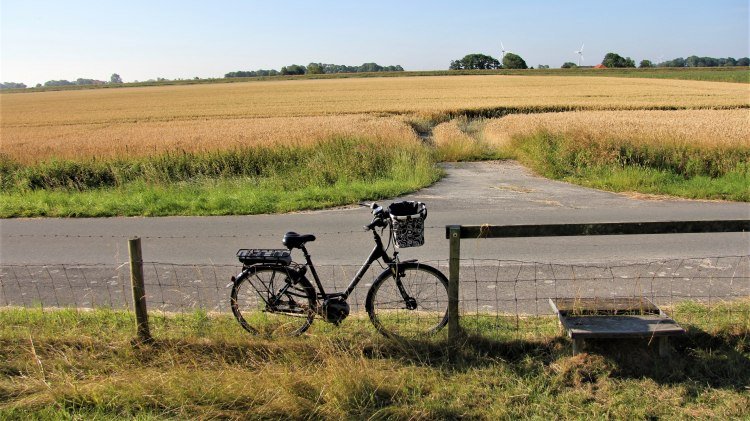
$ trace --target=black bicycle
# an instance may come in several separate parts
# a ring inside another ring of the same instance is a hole
[[[316,315],[321,316],[325,321],[338,325],[349,315],[350,309],[347,299],[373,263],[382,259],[381,266],[386,269],[375,279],[368,292],[365,307],[371,321],[379,332],[390,338],[413,339],[429,336],[441,330],[447,323],[448,294],[446,277],[437,269],[414,260],[400,261],[396,248],[419,246],[424,243],[423,231],[426,208],[421,202],[395,202],[385,209],[375,203],[368,205],[372,210],[373,218],[371,223],[365,226],[365,230],[372,231],[375,246],[344,292],[326,293],[305,245],[315,240],[315,235],[286,232],[282,242],[288,248],[271,250],[243,249],[236,253],[244,268],[237,276],[232,278],[231,307],[234,315],[244,329],[254,334],[271,335],[300,335],[310,327]],[[300,264],[292,261],[291,253],[292,249],[301,249],[306,263]],[[381,235],[388,227],[388,244],[384,247]],[[308,270],[312,274],[317,290],[306,277]],[[392,255],[387,252],[393,242],[394,248]]]

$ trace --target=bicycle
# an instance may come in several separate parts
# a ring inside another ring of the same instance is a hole
[[[243,328],[253,334],[296,336],[306,332],[316,315],[338,326],[349,314],[350,308],[347,300],[373,263],[382,259],[381,267],[385,267],[372,284],[367,294],[365,305],[371,323],[384,336],[396,339],[414,339],[428,337],[440,331],[448,322],[448,306],[447,279],[437,268],[419,263],[416,259],[400,261],[398,248],[423,245],[423,224],[427,208],[419,202],[396,202],[385,209],[377,204],[360,204],[371,208],[373,219],[364,229],[372,232],[375,245],[369,256],[344,291],[329,293],[324,288],[305,245],[315,240],[315,235],[286,232],[281,243],[288,249],[273,249],[267,250],[241,249],[236,253],[244,268],[236,277],[232,277],[231,306],[233,314]],[[301,250],[305,259],[303,264],[292,262],[291,253],[295,248]],[[395,214],[399,211],[419,209],[416,215],[405,216]],[[384,247],[381,236],[387,227],[389,231],[388,244]],[[309,269],[315,282],[315,286],[305,277]],[[387,253],[393,239],[394,245],[392,256]]]

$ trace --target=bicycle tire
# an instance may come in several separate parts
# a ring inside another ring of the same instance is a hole
[[[372,323],[379,332],[385,336],[394,339],[420,339],[432,336],[441,330],[448,323],[448,280],[441,272],[432,266],[411,262],[397,265],[398,278],[395,277],[392,268],[387,269],[378,276],[368,292],[366,300],[366,309]],[[397,285],[396,279],[401,281],[408,296],[414,299],[410,309],[409,304],[403,297]]]
[[[315,290],[307,279],[303,276],[296,275],[292,270],[286,267],[268,266],[258,266],[247,269],[235,280],[231,293],[231,306],[233,314],[243,328],[252,334],[268,336],[296,336],[305,332],[313,322],[316,306]]]

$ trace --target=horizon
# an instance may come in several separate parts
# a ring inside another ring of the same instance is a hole
[[[206,7],[198,1],[149,3],[139,0],[129,3],[81,1],[68,3],[41,0],[35,1],[3,1],[0,7],[0,30],[1,82],[17,82],[31,86],[51,80],[86,78],[108,81],[115,72],[126,82],[165,79],[222,78],[227,72],[272,69],[315,62],[351,65],[374,62],[383,66],[400,65],[407,71],[447,70],[451,61],[475,52],[501,58],[501,42],[507,51],[522,56],[529,66],[547,65],[556,69],[566,62],[578,63],[576,51],[585,43],[583,66],[599,64],[606,53],[613,52],[633,60],[658,62],[694,55],[720,58],[749,56],[748,1],[725,0],[709,3],[669,0],[654,4],[643,0],[600,3],[584,0],[561,4],[547,0],[510,4],[481,1],[461,6],[444,1],[400,3],[392,1],[370,4],[290,2],[282,6],[255,2],[249,3],[227,0]]]

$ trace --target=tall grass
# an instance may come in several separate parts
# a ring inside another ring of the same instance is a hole
[[[6,160],[0,163],[0,184],[4,190],[0,193],[0,215],[4,217],[23,216],[85,216],[194,214],[201,215],[278,212],[318,208],[407,193],[432,183],[440,177],[440,171],[434,164],[430,150],[416,141],[402,143],[397,149],[390,143],[372,139],[334,138],[314,145],[304,146],[280,146],[199,153],[175,153],[135,159],[56,161],[25,165]]]
[[[513,115],[494,121],[487,126],[484,135],[541,174],[553,178],[569,180],[594,187],[617,191],[635,191],[647,193],[670,194],[692,198],[723,199],[745,201],[750,200],[750,144],[746,143],[750,132],[749,112],[745,110],[694,110],[690,111],[639,111],[563,113],[543,115]]]

